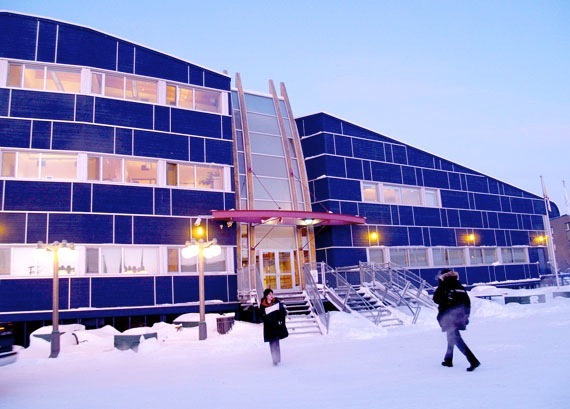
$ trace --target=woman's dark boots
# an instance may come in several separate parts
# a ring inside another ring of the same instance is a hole
[[[471,366],[467,368],[467,371],[470,372],[474,371],[477,367],[479,367],[481,364],[470,349],[466,347],[466,352],[465,354]]]
[[[442,366],[449,367],[453,367],[452,360],[452,358],[445,358],[443,362],[441,364]]]

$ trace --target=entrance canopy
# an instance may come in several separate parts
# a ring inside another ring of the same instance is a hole
[[[212,215],[214,220],[232,221],[242,223],[275,225],[292,226],[309,226],[338,225],[344,225],[365,224],[366,220],[362,217],[324,212],[292,211],[284,210],[213,210]]]

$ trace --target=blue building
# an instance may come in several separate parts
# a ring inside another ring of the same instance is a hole
[[[205,263],[205,297],[208,312],[238,311],[263,286],[282,291],[304,291],[303,265],[322,261],[334,268],[366,262],[399,264],[433,282],[436,271],[446,266],[458,269],[469,283],[537,278],[548,269],[547,251],[543,241],[545,206],[541,198],[469,169],[324,113],[295,119],[283,83],[279,93],[270,80],[268,93],[246,91],[238,74],[233,89],[230,76],[95,30],[40,17],[1,11],[0,15],[0,320],[14,321],[24,337],[36,328],[51,323],[53,272],[58,270],[61,322],[81,322],[88,326],[113,325],[120,329],[170,320],[179,314],[199,310],[199,273],[196,259],[181,256],[185,243],[193,238],[216,239],[222,252]],[[61,258],[56,269],[43,244],[65,241],[75,245],[75,258]]]

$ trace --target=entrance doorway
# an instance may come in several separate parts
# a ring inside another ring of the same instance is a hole
[[[259,270],[261,272],[264,288],[271,288],[276,291],[285,291],[300,290],[300,284],[298,274],[295,274],[294,251],[270,250],[259,250],[256,257],[258,262]]]

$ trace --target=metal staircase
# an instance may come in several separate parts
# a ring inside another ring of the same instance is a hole
[[[286,324],[290,335],[303,334],[323,334],[318,319],[314,312],[308,297],[304,291],[296,292],[292,293],[288,292],[279,293],[274,291],[275,295],[283,304],[287,312]]]

